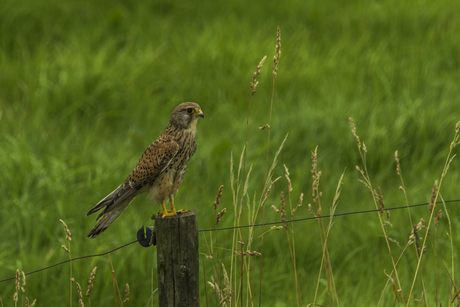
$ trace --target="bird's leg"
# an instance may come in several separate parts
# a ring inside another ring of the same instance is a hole
[[[176,211],[174,204],[174,196],[172,195],[170,195],[171,205],[171,210],[167,210],[163,201],[162,205],[161,203],[163,211],[159,213],[161,214],[163,218],[169,216],[176,216],[178,212],[179,213],[184,214],[182,213],[186,213],[189,211],[181,209]]]
[[[171,207],[172,211],[181,213],[181,214],[189,212],[187,211],[189,210],[185,210],[181,209],[176,211],[175,209],[174,202],[174,198],[171,194],[170,198],[171,200]]]
[[[166,216],[175,216],[177,215],[176,210],[175,212],[173,205],[172,208],[174,210],[167,210],[165,206],[165,204],[163,201],[161,205],[163,211],[158,214],[161,214],[163,218]]]

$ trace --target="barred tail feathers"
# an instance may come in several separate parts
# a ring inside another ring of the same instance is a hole
[[[119,193],[123,191],[123,185],[125,184],[121,184],[120,186],[116,188],[116,189],[101,200],[91,209],[87,212],[86,216],[88,216],[100,210],[105,207],[110,206],[110,204],[114,202],[114,201],[117,197]],[[99,219],[99,216],[96,218]]]
[[[89,238],[93,238],[97,237],[100,233],[104,232],[118,217],[128,206],[132,201],[136,195],[131,195],[122,202],[117,204],[114,204],[104,210],[98,217],[98,222],[93,228],[87,236]]]
[[[93,228],[87,236],[89,238],[94,238],[101,233],[107,229],[112,222],[123,212],[137,195],[141,192],[139,189],[131,187],[128,183],[124,183],[103,199],[90,210],[88,211],[87,216],[92,214],[104,208],[103,212],[100,212],[96,219],[98,222]]]

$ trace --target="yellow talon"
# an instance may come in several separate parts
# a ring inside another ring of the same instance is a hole
[[[176,211],[174,206],[174,202],[172,200],[171,205],[171,209],[173,210],[167,210],[164,203],[160,204],[162,205],[163,212],[162,210],[159,214],[163,215],[162,216],[162,218],[170,216],[177,216],[177,213],[181,213],[181,214],[189,212],[187,211],[189,210],[185,210],[181,209],[177,211]]]

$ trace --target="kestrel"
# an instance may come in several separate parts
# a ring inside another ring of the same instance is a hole
[[[174,199],[184,178],[188,162],[195,152],[197,146],[195,142],[197,119],[204,116],[199,105],[192,102],[186,102],[177,106],[172,112],[169,123],[160,136],[146,149],[135,168],[120,186],[104,198],[88,212],[87,216],[105,208],[97,217],[98,222],[86,237],[94,238],[106,230],[109,226],[128,206],[137,195],[148,192],[148,198],[154,203],[162,205],[162,217],[174,216],[179,212],[187,212],[182,210],[175,211]],[[171,210],[166,209],[165,202],[168,198],[171,203]]]

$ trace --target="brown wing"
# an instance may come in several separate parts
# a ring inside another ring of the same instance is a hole
[[[149,183],[153,182],[156,177],[168,166],[176,155],[179,149],[179,145],[175,142],[171,141],[164,141],[158,139],[148,147],[131,173],[123,183],[118,188],[108,195],[92,208],[87,214],[88,215],[92,214],[104,208],[106,208],[98,215],[97,219],[116,208],[119,206],[126,208],[133,199],[140,191],[142,187]]]
[[[159,139],[150,145],[143,154],[138,163],[126,180],[125,183],[129,183],[129,186],[133,188],[140,188],[154,181],[155,178],[172,162],[179,150],[179,146],[176,142],[172,141],[163,142]]]

